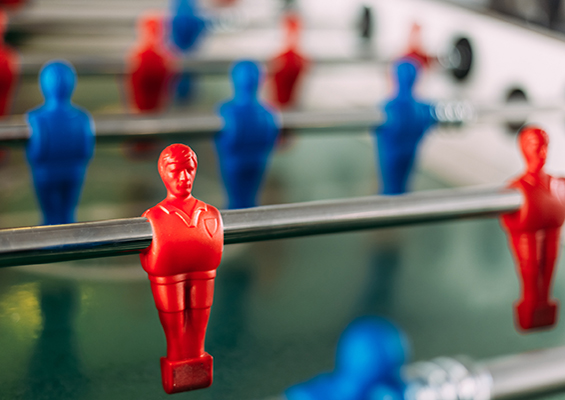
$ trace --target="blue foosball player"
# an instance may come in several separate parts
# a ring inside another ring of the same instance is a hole
[[[257,198],[264,176],[266,167],[279,133],[279,126],[274,114],[269,108],[262,104],[258,98],[258,91],[261,75],[259,67],[254,61],[240,61],[233,66],[231,73],[234,90],[234,97],[220,106],[219,113],[224,122],[223,129],[214,137],[219,160],[220,170],[229,201],[228,207],[232,209],[253,207],[257,205]]]
[[[198,41],[200,39],[205,28],[205,22],[196,12],[195,0],[173,0],[172,5],[172,10],[173,16],[171,22],[171,40],[173,43],[180,51],[185,52],[193,48]]]
[[[44,103],[26,114],[31,134],[26,150],[27,159],[30,166],[36,193],[43,215],[43,223],[47,225],[71,223],[76,221],[75,215],[87,167],[93,154],[94,146],[93,122],[90,113],[70,102],[76,83],[76,71],[67,61],[51,61],[40,70],[39,83],[44,99]]]
[[[405,385],[400,376],[400,369],[407,361],[409,350],[408,342],[405,336],[396,326],[386,319],[371,317],[365,317],[356,320],[349,325],[343,333],[339,341],[336,353],[336,364],[333,372],[322,374],[306,382],[288,388],[285,392],[286,400],[402,400],[405,389]]]
[[[375,133],[377,145],[377,156],[380,168],[381,184],[381,193],[385,195],[401,194],[407,192],[407,185],[418,151],[418,146],[425,133],[436,123],[432,107],[428,104],[421,102],[414,98],[413,88],[418,75],[418,68],[413,62],[407,59],[402,59],[394,64],[394,70],[396,74],[397,94],[385,104],[384,109],[386,121],[375,129]]]

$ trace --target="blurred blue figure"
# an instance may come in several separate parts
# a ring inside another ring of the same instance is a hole
[[[253,61],[240,61],[233,66],[231,73],[234,90],[234,98],[220,105],[219,112],[224,122],[224,126],[215,138],[216,149],[218,154],[221,173],[228,197],[230,209],[253,207],[257,204],[257,198],[269,157],[277,139],[279,131],[279,126],[272,111],[260,103],[258,96],[258,89],[261,76],[259,66]]]
[[[177,77],[176,89],[175,94],[175,100],[181,104],[185,104],[191,101],[194,95],[195,77],[193,73],[187,72],[181,72]]]
[[[365,317],[356,320],[349,325],[343,333],[339,341],[336,356],[336,363],[334,372],[322,374],[304,383],[293,386],[286,390],[285,395],[288,400],[403,400],[405,385],[400,376],[400,369],[407,361],[409,350],[406,337],[396,326],[386,319],[371,317]]]
[[[173,0],[172,9],[173,17],[171,23],[171,40],[182,52],[186,52],[192,48],[198,40],[202,33],[205,27],[205,23],[203,19],[198,16],[196,10],[195,0]]]
[[[36,192],[46,225],[70,223],[75,222],[75,213],[88,164],[93,154],[94,146],[93,124],[90,114],[72,103],[71,99],[76,83],[76,71],[67,61],[51,61],[40,70],[39,83],[45,101],[42,105],[30,111],[26,115],[31,134],[26,151]]]
[[[428,104],[420,102],[414,98],[413,89],[418,73],[418,69],[413,62],[406,59],[401,59],[395,63],[394,68],[396,74],[397,92],[396,96],[388,101],[383,109],[386,119],[385,123],[379,126],[375,130],[377,145],[377,154],[380,166],[382,194],[391,195],[405,193],[408,179],[416,157],[419,144],[426,131],[436,123],[432,107]]]

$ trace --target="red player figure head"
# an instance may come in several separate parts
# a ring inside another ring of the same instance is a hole
[[[527,167],[527,172],[530,174],[537,174],[543,170],[547,157],[547,149],[549,140],[546,132],[537,127],[529,126],[521,130],[519,136],[519,142],[522,153],[526,161]]]
[[[404,56],[415,60],[424,68],[429,67],[433,58],[424,52],[422,44],[421,31],[421,26],[417,23],[413,23],[409,37],[408,49],[407,54]]]
[[[161,42],[163,35],[162,20],[160,16],[155,13],[150,13],[140,18],[138,22],[138,34],[140,39],[142,43],[149,45],[154,45]]]
[[[300,33],[301,29],[301,22],[298,14],[293,12],[289,12],[284,16],[283,23],[285,28],[286,36],[286,45],[287,49],[291,49],[295,50],[298,46]]]
[[[197,168],[197,157],[190,147],[182,144],[173,144],[165,149],[161,154],[159,160],[159,172],[168,193],[168,197],[183,200],[190,197]]]

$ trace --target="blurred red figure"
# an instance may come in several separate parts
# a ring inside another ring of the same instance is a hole
[[[187,145],[173,144],[162,151],[159,160],[159,172],[167,190],[167,198],[142,214],[149,219],[153,230],[152,244],[140,256],[142,266],[148,274],[155,302],[167,341],[167,356],[161,359],[162,383],[167,394],[209,387],[212,382],[213,359],[204,349],[205,336],[213,298],[216,270],[221,260],[223,248],[223,227],[219,210],[191,196],[191,191],[197,167],[197,156]]]
[[[132,108],[140,112],[146,112],[159,111],[163,109],[168,99],[170,90],[170,83],[174,74],[173,58],[164,45],[162,18],[156,14],[150,14],[141,17],[138,24],[139,36],[139,42],[127,60],[127,89]]]
[[[19,69],[20,67],[18,54],[4,43],[3,37],[7,27],[8,19],[6,15],[3,11],[0,11],[0,116],[9,115],[14,94],[19,78]]]
[[[24,5],[27,1],[28,0],[0,0],[0,7],[3,7],[12,10],[16,9]]]
[[[295,99],[295,89],[301,76],[308,65],[308,60],[301,55],[297,51],[301,26],[301,22],[299,16],[295,13],[290,12],[286,14],[283,21],[286,33],[286,48],[283,53],[271,60],[269,64],[269,74],[272,81],[272,85],[274,92],[274,100],[277,105],[282,108],[292,105]]]
[[[526,173],[511,183],[508,187],[519,189],[524,195],[524,204],[520,210],[501,216],[502,223],[508,234],[514,256],[518,264],[522,282],[522,297],[519,303],[515,306],[519,327],[524,330],[552,326],[556,319],[557,302],[550,298],[551,282],[559,246],[560,229],[565,219],[565,179],[553,177],[544,172],[544,166],[547,155],[548,137],[546,132],[536,127],[530,126],[522,129],[519,135],[519,143],[527,165]]]
[[[429,67],[434,57],[427,55],[423,49],[422,43],[421,32],[421,26],[415,22],[412,26],[410,34],[409,39],[408,51],[404,57],[407,57],[416,60],[425,70]]]

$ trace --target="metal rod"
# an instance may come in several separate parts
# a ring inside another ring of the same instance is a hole
[[[215,115],[194,116],[178,115],[166,115],[153,117],[130,115],[116,115],[114,116],[95,116],[94,120],[97,140],[121,140],[130,138],[169,137],[180,135],[184,137],[199,138],[210,138],[222,128],[222,119]],[[302,111],[282,112],[281,117],[281,125],[283,129],[289,129],[301,131],[316,132],[366,130],[383,122],[382,112],[376,110],[358,110],[334,112],[326,111]],[[30,136],[29,127],[25,123],[17,122],[0,123],[0,142],[26,141]]]
[[[470,189],[455,189],[415,193],[401,196],[374,196],[340,200],[322,201],[258,207],[247,209],[222,211],[224,226],[224,244],[231,244],[387,227],[464,218],[493,216],[503,212],[510,212],[518,209],[523,201],[521,192],[499,188],[474,188]],[[63,225],[7,229],[0,230],[0,267],[54,262],[66,260],[130,254],[146,248],[153,238],[150,223],[144,218],[124,219]]]
[[[465,357],[452,358],[442,357],[429,361],[417,362],[407,366],[404,372],[404,377],[408,384],[406,395],[406,400],[504,400],[545,395],[552,392],[565,390],[565,347],[558,347],[508,356],[479,362],[474,362]]]
[[[74,67],[79,75],[123,75],[126,70],[126,66],[123,57],[99,56],[70,56],[59,57],[70,62]],[[179,61],[178,67],[181,72],[188,72],[203,75],[226,75],[230,69],[232,64],[238,60],[234,58],[228,58],[208,57],[199,55],[184,58]],[[23,75],[36,76],[44,64],[52,58],[42,55],[22,54],[20,63],[21,67],[21,72]],[[364,57],[324,57],[311,60],[316,65],[350,64],[371,63],[371,65],[380,64],[387,64],[378,60],[371,60]],[[269,59],[253,57],[256,61],[263,63],[267,63]]]
[[[507,399],[519,397],[537,395],[565,389],[565,347],[557,347],[498,359],[487,362],[485,366],[492,378],[491,399]]]

